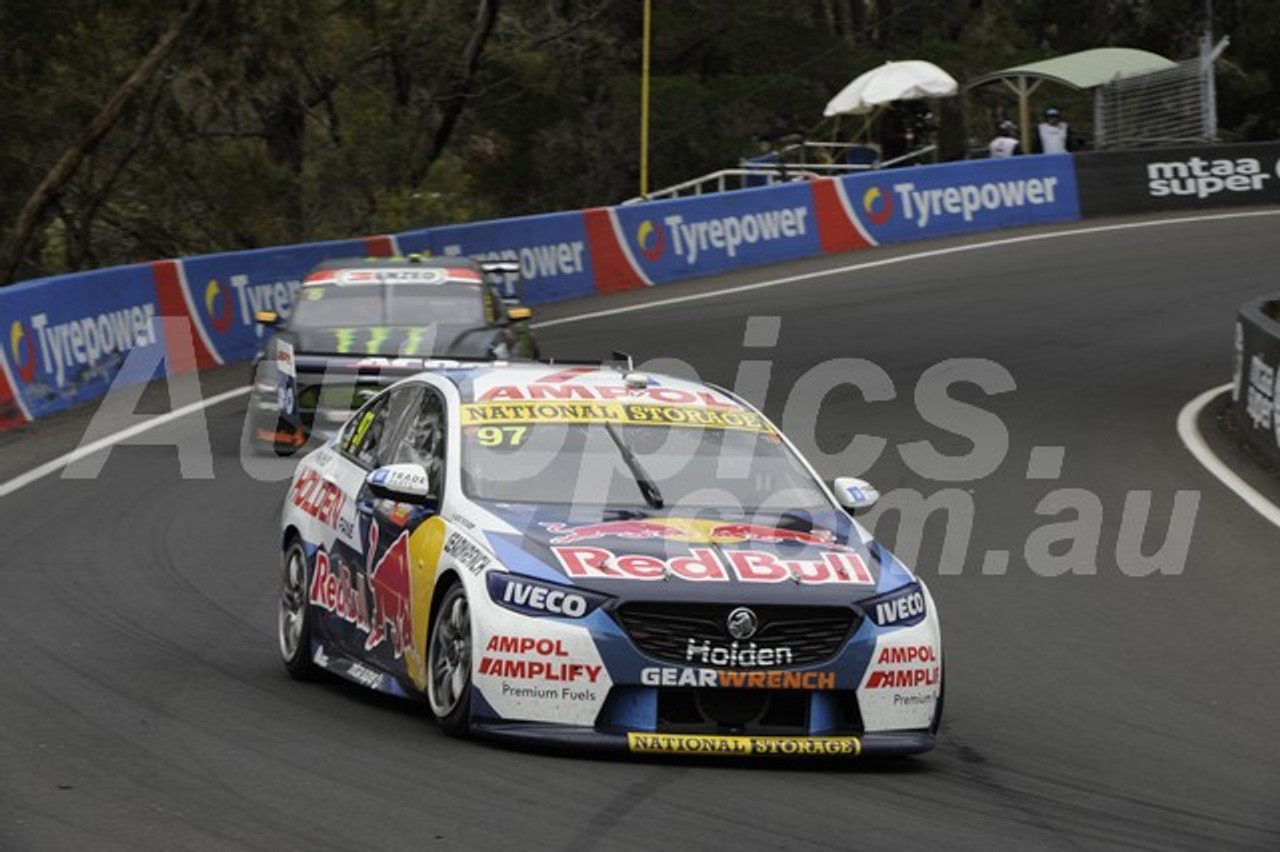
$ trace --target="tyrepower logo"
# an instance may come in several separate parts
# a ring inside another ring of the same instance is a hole
[[[34,337],[26,331],[21,321],[13,321],[10,332],[10,350],[12,361],[20,379],[25,384],[31,384],[34,380],[37,363]]]
[[[656,228],[651,220],[644,220],[637,229],[636,240],[637,245],[646,259],[652,262],[659,260],[665,251],[665,238],[663,232],[660,228]]]
[[[808,234],[808,209],[800,206],[704,220],[686,221],[683,215],[675,214],[663,217],[662,224],[675,255],[683,260],[687,266],[694,266],[708,254],[719,254],[734,259],[742,247],[803,237]],[[644,226],[654,227],[647,219],[636,233],[642,253],[651,261],[660,257],[665,249],[663,230],[658,229],[650,237]]]
[[[885,197],[883,208],[874,213],[873,203],[878,204],[871,196],[875,188],[864,195],[863,205],[872,221],[878,225],[888,220],[896,207],[901,210],[901,218],[921,229],[949,218],[958,218],[972,223],[977,215],[993,213],[1002,210],[1056,204],[1058,177],[1051,177],[1025,178],[919,189],[912,182],[896,183],[892,188],[894,198]]]
[[[893,212],[893,206],[892,197],[883,193],[880,187],[874,185],[864,193],[862,202],[864,211],[873,224],[882,225],[889,219]]]
[[[231,296],[224,286],[216,279],[211,279],[206,286],[204,294],[204,304],[212,325],[217,332],[226,332],[229,328],[233,318]]]
[[[1264,171],[1259,160],[1249,157],[1208,160],[1195,156],[1183,161],[1148,163],[1147,168],[1149,194],[1153,197],[1192,196],[1201,199],[1223,192],[1240,193],[1261,191],[1271,176]],[[1280,175],[1280,160],[1275,166]]]
[[[499,248],[491,251],[475,253],[470,256],[481,262],[499,261],[519,263],[520,273],[500,273],[502,279],[510,285],[508,295],[515,295],[514,284],[520,280],[527,282],[542,279],[585,274],[586,244],[578,239],[541,244]],[[463,256],[462,245],[444,245],[441,253],[446,257]]]
[[[46,372],[52,374],[57,387],[63,387],[72,368],[76,366],[94,366],[105,356],[127,352],[137,347],[153,345],[158,342],[154,321],[156,310],[154,303],[145,304],[77,318],[59,323],[51,323],[45,312],[30,317],[30,327],[38,339],[42,366]],[[15,348],[15,361],[24,382],[30,383],[35,373],[34,346],[20,323],[15,322],[11,330],[11,347]],[[22,343],[23,357],[19,358],[16,351],[20,335],[26,342]]]

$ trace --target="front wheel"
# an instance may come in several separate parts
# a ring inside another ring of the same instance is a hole
[[[427,664],[428,674],[427,695],[432,714],[444,732],[451,736],[465,736],[469,730],[471,683],[472,636],[469,606],[462,583],[456,583],[447,590],[431,625]]]
[[[281,657],[290,676],[298,680],[308,680],[315,677],[318,670],[311,658],[311,619],[307,583],[307,559],[305,550],[299,540],[293,539],[284,552],[282,568],[282,584],[278,615],[278,635]]]

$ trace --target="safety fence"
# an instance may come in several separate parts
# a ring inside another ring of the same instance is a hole
[[[644,287],[766,264],[893,243],[1148,209],[1192,209],[1228,203],[1275,202],[1279,144],[1080,155],[1043,155],[881,170],[707,195],[434,228],[356,239],[178,259],[51,277],[0,289],[0,429],[99,397],[111,384],[250,359],[258,350],[264,329],[252,320],[256,310],[272,310],[287,317],[298,285],[312,267],[326,259],[424,252],[516,261],[521,271],[508,282],[513,294],[534,305]],[[120,375],[130,351],[149,348],[153,357],[132,359],[151,367]]]

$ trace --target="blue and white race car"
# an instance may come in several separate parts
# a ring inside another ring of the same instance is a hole
[[[829,489],[789,442],[760,412],[724,389],[616,366],[441,362],[386,389],[363,405],[333,439],[299,461],[282,516],[283,584],[279,613],[279,647],[289,674],[302,679],[326,670],[381,692],[424,700],[444,731],[642,753],[825,756],[919,753],[932,748],[943,711],[943,668],[938,618],[927,586],[852,519],[850,512],[874,502],[875,490],[860,480],[841,477]]]

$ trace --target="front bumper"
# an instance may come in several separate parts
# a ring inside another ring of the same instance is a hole
[[[848,759],[860,757],[902,756],[925,753],[935,746],[935,735],[928,730],[873,732],[859,735],[802,736],[752,735],[724,735],[646,732],[613,732],[549,723],[521,723],[498,721],[485,721],[472,724],[475,735],[533,746],[616,753],[705,756],[738,758],[763,757],[830,759]]]

